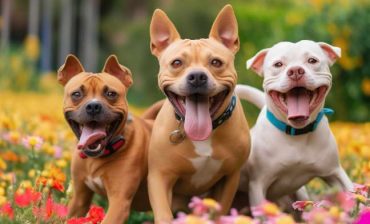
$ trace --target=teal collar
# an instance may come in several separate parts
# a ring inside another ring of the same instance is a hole
[[[281,131],[289,135],[293,136],[305,134],[309,132],[313,132],[315,130],[325,114],[331,115],[335,111],[329,108],[323,108],[318,114],[316,118],[313,122],[302,128],[298,129],[292,127],[281,121],[277,119],[271,111],[267,110],[266,116],[269,121],[277,128]]]

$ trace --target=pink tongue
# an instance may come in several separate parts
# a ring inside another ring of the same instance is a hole
[[[78,143],[78,149],[83,149],[92,144],[98,140],[102,139],[102,138],[106,137],[106,134],[105,127],[97,127],[93,128],[85,126],[84,126],[82,130],[82,131],[79,142]]]
[[[212,122],[211,117],[209,111],[209,106],[208,97],[201,97],[186,97],[186,111],[185,118],[184,127],[186,134],[191,140],[195,141],[199,141],[207,139],[210,135],[212,130]]]
[[[287,94],[287,103],[288,115],[288,119],[294,119],[298,118],[307,119],[309,116],[309,106],[310,98],[308,92],[308,91],[303,88],[299,88],[291,90]]]

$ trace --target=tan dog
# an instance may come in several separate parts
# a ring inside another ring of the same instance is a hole
[[[158,58],[160,66],[159,77],[159,87],[168,97],[164,104],[155,121],[149,149],[149,166],[148,183],[150,200],[154,213],[156,223],[168,222],[173,218],[171,209],[172,197],[187,199],[194,195],[199,195],[207,193],[221,203],[224,213],[229,209],[238,185],[240,168],[249,155],[250,142],[249,129],[240,102],[234,95],[234,90],[237,80],[237,76],[234,66],[234,56],[239,48],[239,44],[237,22],[232,7],[228,5],[221,10],[212,27],[208,39],[191,40],[187,39],[181,39],[175,27],[163,11],[157,9],[153,15],[150,28],[152,53]]]
[[[70,54],[66,59],[65,63],[58,71],[58,81],[65,87],[64,104],[65,117],[79,141],[76,150],[73,151],[71,171],[72,171],[73,193],[69,206],[69,217],[76,217],[85,216],[89,208],[94,192],[106,195],[109,201],[109,208],[103,223],[107,224],[118,223],[123,223],[128,217],[133,199],[136,193],[137,203],[134,207],[139,210],[149,210],[145,188],[146,182],[142,184],[144,188],[138,188],[147,175],[147,150],[153,122],[136,117],[129,117],[126,93],[132,82],[132,77],[130,71],[119,63],[116,57],[112,55],[107,59],[102,73],[93,73],[85,72],[78,59]]]

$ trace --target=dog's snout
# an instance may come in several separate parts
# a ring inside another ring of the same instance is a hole
[[[101,113],[102,109],[102,107],[101,103],[97,102],[91,102],[87,104],[86,109],[86,113],[93,116],[93,115],[97,115]]]
[[[288,77],[293,80],[297,81],[301,79],[305,73],[305,70],[301,67],[299,66],[294,67],[290,68],[287,72]]]
[[[194,73],[190,73],[187,77],[187,82],[191,85],[195,87],[201,87],[205,85],[207,83],[208,79],[207,75],[203,72],[192,72]]]

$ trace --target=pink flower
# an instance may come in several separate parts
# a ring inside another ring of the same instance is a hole
[[[355,224],[366,224],[370,223],[370,208],[363,210],[360,214],[356,221],[355,220]]]
[[[44,142],[42,138],[38,136],[27,136],[23,138],[22,141],[23,144],[26,148],[31,149],[39,150],[42,146]]]
[[[54,146],[54,150],[55,150],[54,154],[54,158],[58,159],[62,158],[62,151],[63,151],[61,147],[59,146]]]
[[[223,224],[235,224],[239,223],[248,224],[258,224],[259,222],[260,221],[254,220],[250,217],[242,215],[239,215],[237,210],[235,209],[231,209],[230,214],[230,216],[221,216],[218,221],[218,223]]]
[[[302,211],[306,210],[306,208],[312,207],[314,205],[313,201],[297,201],[292,204],[293,209],[300,211]]]
[[[368,186],[354,183],[354,192],[361,195],[365,197],[368,197],[369,190]]]
[[[192,209],[193,214],[198,215],[200,216],[210,212],[219,212],[221,209],[221,207],[215,200],[207,198],[203,199],[202,199],[198,197],[194,197],[191,200],[190,204],[189,202],[189,208]]]

